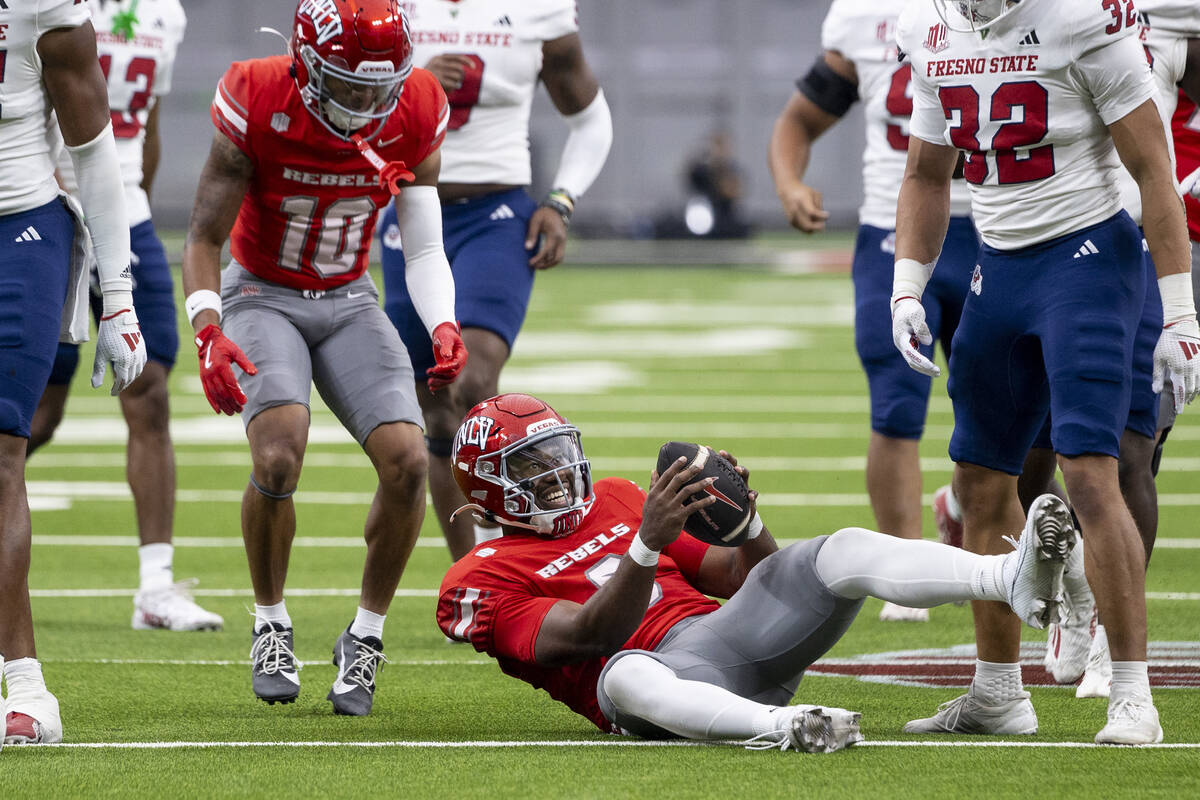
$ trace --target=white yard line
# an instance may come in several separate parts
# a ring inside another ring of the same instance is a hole
[[[554,748],[639,747],[647,748],[737,746],[736,742],[706,742],[671,740],[642,740],[614,736],[604,740],[555,740],[395,741],[177,741],[147,742],[70,742],[48,745],[25,745],[18,749],[34,748],[144,750],[159,749],[336,748],[368,749],[391,748],[420,749],[450,749],[483,748],[502,749],[548,747]],[[1059,749],[1094,749],[1115,747],[1087,742],[989,741],[967,740],[880,740],[859,743],[853,747],[924,747]],[[1155,745],[1142,745],[1142,749],[1200,749],[1200,743],[1163,743]]]

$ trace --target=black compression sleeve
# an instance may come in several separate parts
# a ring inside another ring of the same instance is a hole
[[[796,82],[798,90],[819,108],[827,113],[839,118],[844,115],[858,98],[857,85],[832,69],[825,61],[823,57],[819,57],[807,74]]]

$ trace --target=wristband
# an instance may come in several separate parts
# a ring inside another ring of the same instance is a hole
[[[656,566],[659,560],[659,552],[651,549],[641,540],[640,531],[634,535],[630,543],[628,554],[632,560],[640,566],[647,567],[651,567]]]
[[[748,530],[746,538],[746,542],[752,540],[758,537],[764,529],[764,525],[757,511],[748,524]]]
[[[190,294],[185,301],[185,309],[189,324],[193,324],[194,319],[201,311],[212,310],[216,312],[219,324],[222,317],[222,301],[220,296],[217,292],[206,289],[200,289]]]
[[[890,306],[894,309],[896,303],[901,299],[908,297],[919,301],[936,265],[937,257],[930,263],[923,263],[910,258],[896,259],[894,266],[893,289]]]
[[[1175,323],[1196,317],[1193,294],[1193,290],[1190,273],[1177,273],[1164,276],[1157,279],[1162,302],[1164,327],[1168,327]]]
[[[559,188],[550,191],[539,205],[548,208],[559,214],[563,221],[565,227],[569,227],[575,204],[574,199],[567,190]]]

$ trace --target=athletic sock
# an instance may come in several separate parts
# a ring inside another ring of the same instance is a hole
[[[1019,663],[998,663],[982,661],[977,659],[974,677],[969,692],[986,705],[998,705],[1022,697],[1024,693],[1021,672]]]
[[[31,657],[8,661],[3,663],[3,674],[7,687],[8,694],[12,695],[14,682],[31,684],[44,688],[45,684],[41,666],[38,659]]]
[[[140,591],[151,591],[164,588],[173,584],[173,545],[169,543],[155,543],[140,546],[138,550],[140,583]]]
[[[255,604],[255,631],[262,630],[269,622],[287,628],[293,628],[292,622],[286,608],[286,600],[281,600],[278,604],[266,605]]]
[[[1140,700],[1152,698],[1148,680],[1148,665],[1146,661],[1112,661],[1111,697],[1135,698]]]
[[[359,606],[355,618],[349,629],[351,634],[359,639],[370,637],[382,641],[384,623],[386,616],[369,611]]]

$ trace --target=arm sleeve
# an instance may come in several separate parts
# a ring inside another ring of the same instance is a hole
[[[672,559],[689,583],[694,585],[698,579],[701,564],[710,546],[684,533],[663,551],[663,554]]]
[[[407,186],[396,199],[396,212],[406,264],[405,273],[406,284],[415,309],[430,335],[440,323],[455,320],[455,290],[452,273],[443,247],[441,207],[435,186]]]
[[[73,165],[78,185],[78,196],[93,243],[106,315],[131,305],[130,236],[120,164],[110,122],[97,137],[84,145],[66,147]]]
[[[600,174],[611,146],[613,137],[611,114],[602,88],[589,105],[575,114],[563,117],[568,126],[569,131],[560,160],[553,187],[567,190],[573,198],[580,198]]]
[[[1113,35],[1094,32],[1083,41],[1083,51],[1075,60],[1073,71],[1077,81],[1091,96],[1097,112],[1105,124],[1109,125],[1121,119],[1154,96],[1154,85],[1149,62],[1133,28],[1124,28],[1121,32]]]

